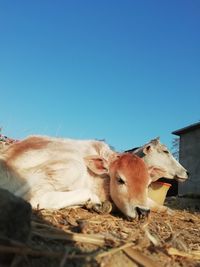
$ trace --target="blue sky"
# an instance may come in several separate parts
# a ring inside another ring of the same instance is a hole
[[[162,142],[171,148],[173,136],[170,132],[200,121],[200,0],[171,0],[167,1],[153,0],[120,0],[84,0],[64,1],[40,0],[31,1],[23,0],[13,1],[7,0],[0,3],[0,124],[3,128],[3,133],[14,138],[23,138],[30,134],[41,134],[82,139],[104,139],[118,150],[123,150],[144,144],[154,137],[160,136]]]

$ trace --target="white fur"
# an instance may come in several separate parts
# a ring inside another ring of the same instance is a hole
[[[188,177],[187,171],[173,156],[170,152],[165,145],[161,144],[159,139],[158,138],[153,140],[139,148],[133,151],[133,153],[137,155],[142,156],[146,164],[150,167],[159,168],[161,172],[160,171],[160,175],[152,175],[152,181],[155,181],[162,177],[164,177],[170,179],[176,179],[179,181],[183,181],[187,179]]]
[[[12,151],[17,144],[11,146],[1,155],[0,162],[0,187],[7,189],[17,195],[26,199],[31,203],[33,207],[48,208],[53,208],[57,209],[63,207],[83,204],[89,200],[95,203],[100,203],[100,197],[95,191],[94,182],[94,178],[88,171],[83,158],[88,155],[102,156],[106,161],[113,152],[106,143],[92,140],[78,140],[54,138],[39,136],[38,139],[50,141],[45,149],[28,149],[13,159],[11,158]]]

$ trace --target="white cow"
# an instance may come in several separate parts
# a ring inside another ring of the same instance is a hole
[[[169,151],[167,147],[163,144],[161,144],[159,138],[157,138],[152,140],[148,143],[138,148],[128,150],[125,152],[133,153],[144,159],[145,163],[149,166],[148,167],[153,169],[151,173],[151,181],[153,182],[159,179],[159,178],[164,177],[170,179],[175,179],[181,182],[185,181],[188,177],[188,173],[186,169],[177,161]]]
[[[0,161],[0,187],[7,189],[17,195],[22,197],[30,202],[33,207],[46,208],[53,208],[57,209],[72,206],[83,205],[89,201],[93,204],[99,204],[106,200],[112,199],[116,206],[126,215],[132,218],[139,216],[146,216],[149,212],[147,200],[147,193],[149,181],[149,177],[148,170],[144,161],[137,156],[130,153],[125,153],[119,154],[115,152],[104,142],[91,140],[77,140],[54,138],[39,136],[32,136],[20,142],[12,145],[1,154]]]
[[[150,183],[156,181],[160,178],[164,177],[170,179],[175,179],[181,182],[185,181],[188,177],[188,173],[186,169],[177,161],[169,151],[167,147],[163,144],[161,144],[159,138],[157,138],[152,140],[148,143],[138,148],[137,148],[125,151],[131,153],[132,153],[142,158],[148,166],[150,174]],[[157,203],[149,198],[148,197],[147,203],[148,201],[148,206],[153,210],[155,211],[164,212],[168,210],[167,207],[156,204]]]

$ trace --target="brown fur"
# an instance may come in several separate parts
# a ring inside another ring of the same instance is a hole
[[[6,151],[7,157],[7,161],[13,161],[19,157],[21,157],[22,154],[30,150],[38,150],[46,148],[50,141],[47,140],[39,137],[31,137],[29,138],[24,140],[9,147]]]
[[[137,156],[129,153],[126,153],[121,155],[120,160],[118,160],[114,161],[111,167],[113,170],[117,170],[125,175],[125,177],[129,177],[129,179],[127,179],[128,188],[131,188],[130,194],[130,198],[137,196],[138,200],[144,196],[144,190],[147,186],[149,181],[149,177],[148,170],[143,160]]]

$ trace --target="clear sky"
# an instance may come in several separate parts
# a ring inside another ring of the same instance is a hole
[[[104,139],[118,150],[129,149],[143,144],[155,137],[160,136],[162,142],[171,148],[173,136],[170,132],[200,121],[200,0],[170,0],[166,1],[154,0],[57,0],[38,0],[30,1],[24,0],[12,1],[0,1],[0,124],[5,135],[15,138],[23,138],[30,134],[41,134],[82,139]]]

